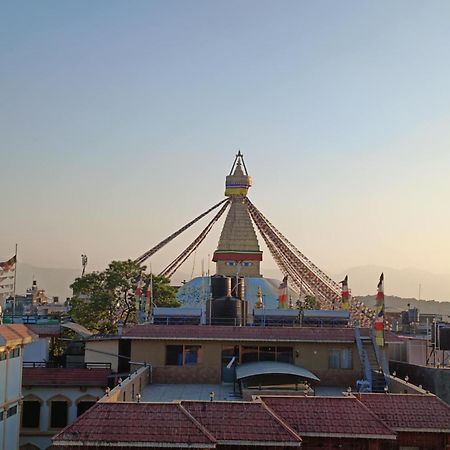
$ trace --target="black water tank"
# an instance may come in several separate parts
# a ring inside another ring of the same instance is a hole
[[[231,282],[230,278],[220,275],[215,275],[211,277],[211,288],[212,298],[214,299],[231,296]]]
[[[243,277],[232,277],[231,280],[231,295],[242,300],[245,300],[245,278]]]
[[[442,350],[450,350],[450,327],[440,326],[439,329],[439,349]]]
[[[222,325],[239,326],[243,325],[242,302],[241,300],[236,298],[230,297],[222,297],[224,298],[215,299],[211,301],[211,323],[214,325]]]

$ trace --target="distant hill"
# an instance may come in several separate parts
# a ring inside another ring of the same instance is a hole
[[[414,268],[398,269],[372,265],[366,266],[355,267],[331,276],[334,280],[341,281],[347,274],[349,277],[349,286],[353,296],[360,296],[375,293],[380,274],[384,271],[385,281],[385,294],[400,297],[408,299],[415,298],[419,298],[419,283],[421,287],[420,299],[443,301],[450,301],[450,274],[435,274]]]
[[[446,316],[450,316],[450,302],[439,302],[432,300],[418,300],[414,298],[404,298],[393,296],[385,296],[385,305],[387,311],[398,312],[403,311],[408,309],[408,305],[409,303],[411,308],[418,308],[420,314],[434,314]],[[375,295],[359,296],[357,298],[363,301],[367,306],[372,307],[375,305]]]

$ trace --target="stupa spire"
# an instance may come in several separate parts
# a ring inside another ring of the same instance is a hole
[[[252,179],[248,174],[242,154],[240,150],[236,156],[229,175],[226,177],[225,190],[225,195],[231,198],[230,208],[221,233],[217,250],[214,254],[213,259],[217,264],[217,274],[228,276],[248,276],[257,277],[261,276],[260,271],[260,263],[262,256],[255,231],[253,225],[247,206],[244,200],[252,183]]]

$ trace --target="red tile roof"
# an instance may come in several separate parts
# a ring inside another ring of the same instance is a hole
[[[224,443],[224,441],[235,444],[245,445],[245,442],[264,442],[266,446],[270,442],[293,446],[300,446],[301,438],[290,429],[258,402],[212,402],[190,401],[182,401],[181,405],[213,435],[217,441]]]
[[[72,441],[90,444],[98,443],[106,446],[110,443],[121,444],[119,443],[139,442],[155,444],[171,444],[171,446],[185,446],[189,443],[192,447],[215,448],[215,439],[176,403],[97,403],[73,423],[53,438],[56,443],[66,442],[69,446]]]
[[[424,395],[402,394],[359,394],[355,397],[369,409],[382,419],[388,426],[397,431],[438,432],[450,432],[450,406],[442,401],[437,397],[431,394]]]
[[[350,328],[328,328],[306,327],[254,327],[248,326],[244,327],[193,325],[165,325],[143,324],[131,328],[125,331],[123,337],[128,338],[151,339],[164,339],[203,340],[219,340],[266,341],[270,340],[277,341],[293,342],[297,341],[306,342],[315,342],[319,341],[330,342],[355,342],[354,330]]]
[[[108,383],[107,377],[111,374],[111,369],[95,368],[91,369],[77,368],[28,368],[24,367],[22,384],[28,386],[91,386],[106,387]]]
[[[38,336],[28,329],[25,325],[21,324],[10,324],[6,325],[0,325],[0,346],[10,346],[21,345],[29,343],[38,338]]]
[[[137,325],[125,330],[123,334],[123,338],[151,339],[155,340],[166,339],[198,340],[265,341],[302,342],[335,342],[350,343],[355,341],[354,328],[300,327],[254,327],[250,326],[238,327],[227,326],[187,325],[158,325],[146,323],[148,324]],[[387,343],[394,342],[401,342],[397,336],[390,332],[386,332],[385,338]]]
[[[317,436],[340,437],[372,439],[395,439],[395,433],[354,397],[293,397],[265,396],[261,398],[264,404],[301,436]]]

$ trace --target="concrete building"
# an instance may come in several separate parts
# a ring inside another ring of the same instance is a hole
[[[235,366],[267,361],[271,362],[272,366],[271,370],[276,374],[278,364],[287,364],[291,366],[294,378],[299,367],[311,373],[320,380],[317,384],[323,386],[356,387],[357,381],[363,378],[363,368],[354,328],[290,327],[244,327],[193,325],[165,325],[143,324],[125,330],[122,336],[92,337],[86,341],[86,359],[109,362],[114,371],[130,370],[130,361],[132,370],[145,362],[152,366],[152,379],[154,383],[195,383],[218,384],[235,380]],[[387,346],[396,345],[400,342],[393,333],[386,333]],[[241,385],[249,387],[254,380],[237,380]],[[362,344],[369,349],[374,345],[369,338]],[[297,384],[291,380],[288,384]],[[281,379],[277,383],[284,383]]]
[[[23,353],[24,345],[30,343],[38,337],[23,325],[17,324],[11,325],[0,325],[0,450],[14,450],[18,448],[21,411],[22,387],[22,373]]]

